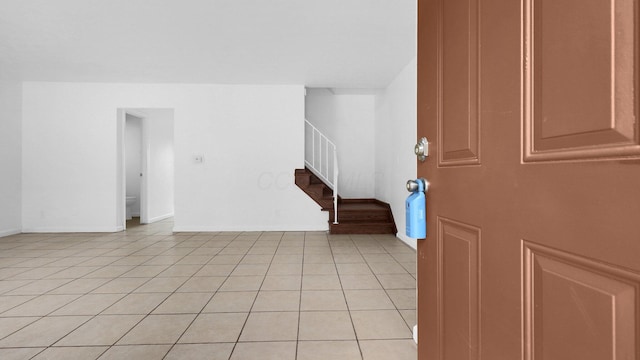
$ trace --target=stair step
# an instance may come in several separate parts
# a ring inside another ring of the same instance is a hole
[[[299,187],[317,203],[321,206],[322,210],[329,212],[329,228],[331,234],[395,234],[397,231],[389,205],[374,199],[343,199],[338,196],[338,218],[339,224],[333,224],[335,214],[334,210],[333,191],[314,174],[309,169],[295,169],[295,184]]]

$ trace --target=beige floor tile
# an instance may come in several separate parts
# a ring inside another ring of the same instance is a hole
[[[305,263],[303,270],[303,275],[330,275],[337,274],[336,267],[334,263],[325,264],[323,263]]]
[[[256,313],[250,313],[239,340],[241,341],[278,341],[297,340],[298,320],[298,312],[260,312]]]
[[[8,310],[24,303],[37,297],[32,295],[31,296],[23,295],[21,296],[0,296],[0,314]]]
[[[7,292],[3,295],[39,295],[44,294],[63,285],[73,280],[71,279],[45,279],[43,280],[36,280],[29,283],[23,286]]]
[[[114,278],[119,276],[129,271],[135,267],[130,265],[125,266],[121,265],[109,265],[88,274],[83,277],[86,278]]]
[[[302,244],[298,244],[293,242],[282,241],[278,249],[274,258],[280,256],[295,256],[300,259],[300,264],[302,261],[304,250]]]
[[[300,310],[303,311],[328,310],[347,310],[347,306],[345,300],[343,292],[340,290],[304,290],[301,295],[301,303]]]
[[[159,274],[158,277],[190,277],[202,269],[202,265],[171,265],[164,271]]]
[[[73,266],[60,271],[48,276],[47,279],[76,279],[84,277],[84,276],[93,272],[101,268],[102,267],[96,266]]]
[[[173,265],[183,257],[183,255],[158,255],[151,259],[144,264],[148,265]]]
[[[273,263],[269,268],[267,275],[271,276],[274,275],[302,275],[302,263]]]
[[[269,242],[267,241],[260,241],[260,246],[256,245],[250,249],[247,253],[249,255],[274,255],[277,249],[277,245],[275,246],[267,246]]]
[[[86,261],[81,264],[83,266],[103,266],[112,264],[112,263],[118,259],[118,258],[111,257],[105,256],[100,256],[93,258]]]
[[[69,316],[57,317],[49,316],[34,322],[0,341],[0,347],[32,347],[49,346],[72,331],[90,318],[89,316]]]
[[[225,277],[192,277],[176,290],[178,292],[207,292],[212,293],[218,290],[223,283],[227,278]]]
[[[250,291],[246,292],[217,292],[201,312],[207,313],[224,312],[249,312],[253,304],[257,294],[257,291]]]
[[[124,294],[129,293],[133,291],[142,285],[150,279],[144,278],[115,278],[115,279],[93,290],[92,293],[100,294],[113,293],[117,293]]]
[[[168,297],[171,293],[132,293],[134,294],[129,294],[105,310],[104,310],[102,314],[112,314],[131,315],[140,314],[144,315],[148,314]]]
[[[31,360],[95,360],[104,352],[109,348],[106,346],[93,346],[91,347],[51,347],[40,353]]]
[[[396,263],[397,261],[390,255],[386,253],[364,253],[360,247],[360,251],[363,252],[363,256],[366,262],[369,263],[378,263],[389,262]],[[387,252],[383,249],[377,248],[377,250],[379,250],[383,252]]]
[[[93,279],[87,278],[83,278],[79,279],[76,279],[64,285],[49,292],[48,294],[86,294],[110,281],[110,279],[102,278],[97,278]]]
[[[8,292],[26,285],[32,282],[34,280],[4,280],[0,282],[0,294],[4,294]]]
[[[233,277],[229,277],[222,285],[218,291],[250,291],[259,290],[263,280],[265,276],[235,276]]]
[[[7,360],[18,360],[31,359],[35,355],[44,350],[46,348],[40,348],[33,347],[29,348],[18,348],[4,349],[0,349],[0,359]]]
[[[139,322],[144,317],[140,315],[100,315],[93,318],[65,337],[55,344],[58,346],[87,346],[112,345]]]
[[[413,340],[367,340],[363,341],[359,341],[363,356],[363,360],[386,360],[390,359],[405,360],[413,360],[417,359],[417,346]]]
[[[175,343],[185,330],[191,323],[196,316],[193,314],[181,314],[179,315],[150,315],[145,318],[123,337],[117,343],[121,345],[126,344],[171,344]]]
[[[302,264],[303,260],[303,256],[301,251],[299,254],[287,254],[279,253],[280,249],[283,249],[279,247],[278,251],[274,257],[272,261],[272,264],[287,264],[285,263],[294,264]]]
[[[373,273],[367,264],[336,264],[337,270],[340,275],[373,275]]]
[[[40,319],[40,317],[8,317],[6,318],[0,318],[0,339],[5,337],[11,334]]]
[[[172,345],[131,345],[127,346],[114,346],[110,348],[98,359],[103,360],[120,360],[124,359],[147,360],[161,360],[167,353],[170,349]]]
[[[381,290],[382,286],[374,275],[340,275],[340,279],[343,289],[360,290],[368,289],[373,290]]]
[[[244,251],[235,249],[237,250],[233,254],[229,253],[229,248],[223,250],[211,260],[208,264],[228,264],[237,265],[242,259],[244,255]]]
[[[385,289],[416,289],[416,280],[411,275],[407,274],[380,274],[376,276]]]
[[[302,277],[299,275],[267,275],[262,285],[261,290],[301,290],[301,285]]]
[[[84,295],[52,313],[52,315],[96,315],[98,314],[125,296],[124,294],[87,294],[89,295]]]
[[[248,313],[214,313],[212,314],[200,314],[197,317],[179,340],[179,343],[199,343],[222,342],[236,342],[245,322],[247,318]]]
[[[398,310],[405,321],[405,322],[410,329],[413,329],[413,326],[417,324],[417,311],[415,310]]]
[[[3,264],[2,263],[2,259],[0,259],[0,280],[5,280],[11,278],[16,275],[17,275],[26,271],[28,271],[28,269],[24,268],[10,268],[6,267],[2,268]]]
[[[274,255],[246,255],[240,262],[240,264],[270,264]]]
[[[359,340],[368,339],[393,339],[412,338],[412,333],[397,310],[374,310],[370,311],[351,311],[351,315],[356,331]]]
[[[163,360],[228,360],[234,347],[235,343],[216,343],[214,344],[176,344],[166,356]]]
[[[190,278],[184,277],[157,277],[150,280],[133,291],[136,293],[160,293],[173,292],[175,291],[186,282]]]
[[[134,268],[121,276],[122,277],[149,277],[147,278],[153,277],[161,273],[169,267],[165,265],[141,265]]]
[[[417,259],[415,252],[411,251],[410,253],[391,253],[391,254],[394,258],[394,259],[400,263],[408,263],[412,262],[416,263]]]
[[[296,360],[296,341],[288,341],[286,342],[246,342],[237,344],[230,359],[231,360],[248,360],[252,359],[269,360]]]
[[[300,307],[300,291],[262,291],[261,289],[251,310],[252,311],[262,312],[267,311],[298,311]]]
[[[44,316],[60,308],[81,296],[79,295],[42,295],[15,307],[3,313],[2,316]]]
[[[404,262],[400,264],[405,270],[415,277],[416,277],[417,270],[417,266],[416,262]]]
[[[381,274],[406,274],[408,273],[399,263],[395,262],[372,262],[368,264],[375,275]]]
[[[167,314],[190,313],[199,313],[209,301],[212,297],[212,293],[174,293],[169,297],[153,311],[153,314]]]
[[[153,258],[153,256],[141,256],[131,255],[123,258],[113,263],[113,265],[133,265],[135,266],[140,265]]]
[[[318,254],[319,253],[307,253],[305,248],[304,260],[304,264],[334,264],[333,256],[329,253],[331,252]]]
[[[341,285],[339,279],[337,275],[304,275],[302,281],[302,290],[337,290],[341,289]]]
[[[351,360],[360,360],[362,359],[357,341],[300,341],[298,344],[297,360],[326,360],[330,359]],[[393,359],[393,357],[390,357],[386,360]]]
[[[37,267],[20,273],[11,277],[12,280],[37,280],[46,278],[51,275],[67,269],[67,267],[52,267],[46,266],[48,267]]]
[[[239,276],[260,275],[265,275],[269,267],[269,264],[239,264],[233,271],[230,276]]]
[[[299,340],[352,340],[356,338],[348,311],[318,311],[316,312],[301,312],[300,317]]]
[[[218,254],[222,249],[223,248],[209,247],[199,247],[189,254],[191,255],[195,255],[208,256],[213,257],[213,256]]]
[[[395,309],[395,306],[387,295],[384,290],[344,290],[345,296],[350,310],[374,310]]]
[[[231,274],[235,267],[235,265],[223,264],[219,265],[215,264],[210,264],[204,266],[198,271],[193,276],[227,276]]]
[[[365,263],[364,259],[361,255],[357,254],[338,254],[334,253],[333,256],[334,257],[334,261],[336,264],[357,263]]]
[[[187,255],[181,259],[175,264],[180,265],[203,265],[209,262],[209,261],[213,259],[213,255]]]
[[[408,310],[412,310],[416,309],[416,301],[417,295],[415,289],[410,289],[406,290],[387,290],[387,293],[398,309]]]

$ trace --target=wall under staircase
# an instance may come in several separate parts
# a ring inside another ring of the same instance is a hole
[[[389,204],[383,202],[375,199],[343,199],[338,196],[338,224],[334,224],[335,215],[332,189],[328,186],[318,177],[308,169],[295,169],[295,183],[301,189],[317,203],[321,206],[321,210],[329,212],[329,229],[331,234],[396,234],[397,230]]]

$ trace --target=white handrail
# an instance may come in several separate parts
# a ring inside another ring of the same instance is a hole
[[[305,141],[305,163],[308,168],[331,188],[333,192],[334,214],[334,224],[338,224],[338,164],[337,149],[334,143],[330,140],[320,131],[307,120],[305,118],[305,140],[310,134],[311,141]],[[330,150],[334,156],[329,156]],[[316,144],[316,137],[319,139]]]

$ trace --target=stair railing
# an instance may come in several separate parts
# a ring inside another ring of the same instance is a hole
[[[330,140],[320,131],[307,120],[305,118],[305,164],[311,171],[328,185],[332,189],[333,193],[334,219],[333,223],[338,225],[338,166],[337,149],[334,143]]]

